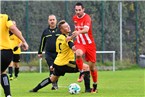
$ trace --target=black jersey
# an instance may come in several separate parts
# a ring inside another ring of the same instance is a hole
[[[48,27],[48,28],[44,30],[42,34],[39,48],[38,53],[38,54],[42,54],[42,52],[44,49],[45,47],[45,52],[56,52],[56,41],[57,37],[61,34],[60,30],[56,27],[55,29],[50,29],[50,27]]]

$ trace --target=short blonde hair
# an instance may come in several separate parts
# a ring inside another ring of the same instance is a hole
[[[58,26],[60,30],[61,26],[62,25],[67,22],[65,20],[61,20],[60,22],[59,20]]]

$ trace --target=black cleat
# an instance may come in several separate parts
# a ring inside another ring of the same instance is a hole
[[[92,88],[85,90],[85,93],[91,93],[92,89]]]
[[[52,87],[51,90],[58,90],[58,87]]]
[[[36,92],[38,91],[31,90],[28,92]]]

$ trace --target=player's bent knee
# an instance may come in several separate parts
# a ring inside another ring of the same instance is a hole
[[[77,49],[79,50],[76,50],[76,55],[77,57],[81,57],[83,55],[83,51],[81,49]]]

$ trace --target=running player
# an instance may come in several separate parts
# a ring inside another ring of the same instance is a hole
[[[76,13],[73,17],[74,24],[75,26],[75,30],[72,34],[73,37],[76,37],[75,45],[76,49],[76,62],[80,71],[80,75],[78,81],[79,82],[81,82],[83,79],[83,75],[84,77],[83,72],[83,55],[85,55],[85,60],[87,61],[90,68],[90,70],[92,77],[94,84],[93,82],[93,87],[92,92],[97,92],[97,80],[98,78],[97,69],[95,65],[96,65],[96,47],[93,36],[92,31],[92,21],[89,15],[84,12],[85,10],[85,9],[82,3],[76,3],[75,8],[74,6],[75,10],[75,14]]]

